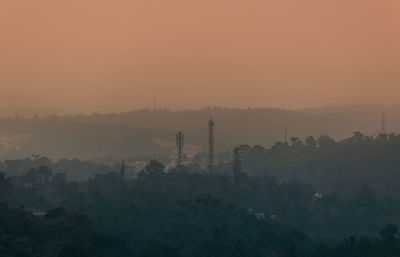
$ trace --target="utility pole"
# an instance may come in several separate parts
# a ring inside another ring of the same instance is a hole
[[[177,153],[177,167],[179,171],[181,171],[182,163],[183,152],[184,140],[184,135],[180,130],[176,135],[176,143],[178,152]]]
[[[208,164],[209,172],[213,172],[214,165],[215,163],[214,144],[214,127],[215,123],[214,123],[213,119],[210,118],[208,124],[208,128],[209,136],[208,141],[209,145],[208,154]]]
[[[122,180],[125,178],[125,162],[123,159],[120,171],[120,176]]]
[[[242,170],[242,164],[241,155],[240,151],[241,151],[240,147],[236,147],[233,151],[234,159],[233,169],[234,177],[234,194],[235,202],[238,203],[239,199],[240,181]]]
[[[386,134],[385,121],[385,113],[382,114],[381,127],[381,132],[382,134]]]

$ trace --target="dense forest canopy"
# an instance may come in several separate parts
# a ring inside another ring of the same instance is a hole
[[[310,184],[320,193],[349,193],[367,186],[371,188],[378,193],[399,193],[400,176],[398,176],[400,164],[400,135],[394,134],[380,134],[376,136],[368,136],[358,132],[354,132],[352,137],[346,138],[339,141],[324,135],[317,138],[309,136],[302,140],[295,137],[289,138],[288,142],[278,142],[268,148],[257,145],[252,146],[246,145],[240,145],[243,169],[249,176],[260,177],[268,176],[277,178],[281,182],[297,181]],[[65,173],[68,180],[84,181],[96,175],[119,171],[124,161],[126,178],[135,178],[144,166],[138,166],[134,159],[123,160],[116,158],[109,159],[102,164],[98,162],[74,159],[70,160],[66,159],[54,161],[42,156],[32,156],[28,158],[13,160],[6,160],[0,164],[1,169],[11,176],[18,176],[24,174],[32,168],[38,168],[43,166],[49,167],[54,173]],[[219,174],[223,174],[229,177],[233,176],[232,169],[232,151],[216,154],[217,165],[213,169]],[[192,173],[207,173],[207,164],[206,153],[201,152],[186,160],[186,165]],[[165,164],[170,163],[170,157],[157,159]],[[143,157],[149,161],[151,156]]]
[[[323,136],[316,138],[310,136],[303,140],[293,137],[286,143],[279,142],[267,149],[258,145],[251,147],[247,145],[241,145],[244,168],[248,174],[259,177],[267,175],[275,177],[282,181],[294,180],[312,184],[322,193],[348,193],[366,186],[373,188],[378,192],[399,193],[400,177],[400,134],[380,134],[376,136],[367,136],[359,132],[354,132],[352,137],[337,141],[327,136]],[[218,165],[220,172],[228,172],[230,163]]]
[[[148,155],[145,167],[135,166],[135,159],[108,158],[100,162],[75,159],[54,160],[38,155],[23,159],[7,160],[0,164],[0,256],[51,256],[65,257],[87,256],[180,257],[205,256],[226,257],[236,256],[317,257],[400,256],[400,239],[397,232],[400,222],[400,179],[399,172],[400,135],[393,133],[382,133],[370,136],[359,132],[353,132],[353,136],[339,140],[326,136],[289,137],[287,142],[279,141],[269,147],[259,145],[237,144],[234,156],[231,150],[217,155],[217,161],[211,173],[204,164],[205,152],[200,152],[188,159],[182,167],[166,166],[170,159],[150,160]]]
[[[87,216],[79,213],[69,212],[62,208],[57,208],[48,212],[44,218],[35,218],[32,214],[20,208],[10,208],[4,203],[0,203],[0,219],[1,223],[0,238],[0,257],[102,257],[107,257],[116,256],[125,257],[132,256],[128,246],[122,239],[96,232],[93,227]]]
[[[278,142],[270,148],[244,145],[239,146],[241,174],[235,175],[233,171],[234,162],[230,160],[217,163],[212,173],[195,163],[178,168],[168,168],[158,160],[150,160],[142,170],[130,169],[126,165],[106,166],[78,160],[55,162],[40,156],[19,160],[7,161],[2,164],[9,174],[0,173],[0,198],[9,204],[2,207],[1,225],[7,221],[12,213],[18,212],[24,217],[20,221],[42,230],[54,222],[51,218],[54,212],[62,228],[55,237],[42,239],[51,243],[59,237],[66,237],[65,243],[50,249],[32,235],[36,230],[20,230],[16,227],[0,227],[1,236],[6,244],[1,250],[5,256],[21,256],[19,250],[26,252],[26,256],[81,256],[93,256],[142,256],[280,256],[284,257],[301,256],[307,257],[400,256],[400,240],[397,234],[400,223],[400,195],[397,171],[400,146],[400,136],[393,134],[381,134],[377,136],[368,136],[356,131],[352,137],[337,141],[324,135],[318,138],[307,137],[304,141],[293,137],[286,143]],[[69,222],[79,222],[79,226],[94,226],[71,238],[63,234]],[[73,172],[75,176],[81,172],[79,181],[67,173]],[[44,218],[36,218],[37,213],[47,213]],[[18,246],[21,239],[28,240],[23,246]],[[84,244],[80,249],[76,244]]]

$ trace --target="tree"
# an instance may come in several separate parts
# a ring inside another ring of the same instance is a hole
[[[313,150],[315,150],[317,146],[317,143],[314,137],[312,136],[310,136],[305,139],[305,143],[308,149]]]
[[[149,164],[145,167],[145,172],[150,175],[153,175],[160,174],[164,173],[165,165],[156,160],[151,160]]]
[[[320,136],[317,140],[318,146],[320,150],[327,151],[334,149],[337,145],[336,141],[328,136],[324,135],[322,136]]]
[[[11,179],[7,177],[7,173],[3,172],[0,172],[0,196],[4,195],[10,192],[12,187],[10,180]]]
[[[390,223],[386,227],[379,231],[379,233],[381,237],[384,242],[392,242],[394,239],[394,235],[397,234],[398,230],[398,228],[394,225]]]
[[[46,166],[40,166],[38,169],[32,168],[28,171],[28,176],[31,177],[32,181],[33,181],[36,183],[47,183],[48,179],[50,178],[52,174],[52,170]]]

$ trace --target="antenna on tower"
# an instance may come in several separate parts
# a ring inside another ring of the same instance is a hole
[[[184,140],[184,135],[180,130],[176,135],[176,144],[178,149],[177,158],[177,167],[179,171],[181,171],[182,163],[183,152]]]
[[[214,126],[215,124],[212,118],[210,118],[208,124],[208,128],[209,136],[208,141],[209,145],[208,154],[208,166],[210,173],[211,171],[212,173],[215,162],[214,145]]]
[[[235,199],[236,203],[238,201],[240,184],[240,179],[242,171],[241,148],[240,150],[240,147],[236,147],[233,151],[234,159],[233,169],[234,177],[234,189]]]
[[[382,134],[386,134],[385,123],[385,113],[382,114],[381,127],[381,132]]]
[[[287,139],[288,133],[287,134],[288,130],[288,128],[289,127],[285,126],[284,131],[284,143],[287,143]]]

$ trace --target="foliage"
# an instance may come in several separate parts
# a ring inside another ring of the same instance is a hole
[[[112,172],[100,172],[87,180],[75,181],[68,180],[65,173],[56,172],[45,165],[27,168],[25,173],[8,177],[4,173],[0,179],[0,185],[8,185],[3,197],[15,206],[20,205],[49,211],[45,220],[49,221],[70,215],[75,212],[88,214],[94,228],[103,236],[98,236],[94,229],[85,225],[82,231],[92,231],[90,235],[81,239],[86,244],[58,251],[59,256],[79,256],[79,251],[89,257],[96,245],[103,246],[110,241],[114,248],[125,249],[116,238],[124,238],[134,256],[179,256],[183,257],[202,256],[300,256],[308,257],[337,256],[399,256],[400,240],[397,236],[400,208],[399,177],[396,172],[399,162],[397,157],[400,153],[400,137],[396,135],[382,135],[370,137],[357,132],[352,137],[338,142],[326,136],[315,139],[309,136],[304,141],[293,137],[289,143],[278,143],[269,149],[258,146],[241,146],[243,170],[238,184],[234,183],[232,163],[218,163],[215,168],[216,173],[209,173],[198,165],[184,166],[181,170],[173,169],[166,170],[164,163],[152,159],[136,178],[128,178],[118,171]],[[18,239],[17,243],[26,244],[32,248],[30,241]],[[45,238],[52,246],[58,243]],[[66,237],[63,231],[59,231],[59,237]],[[96,256],[103,254],[101,248]]]
[[[121,239],[116,240],[112,237],[108,236],[111,240],[105,241],[103,235],[95,232],[87,216],[79,213],[69,212],[59,208],[51,211],[43,218],[35,218],[32,214],[27,212],[21,208],[9,208],[4,202],[0,202],[0,256],[3,257],[70,257],[94,257],[101,256],[106,257],[127,256],[132,256],[128,248]]]
[[[257,145],[250,147],[246,145],[242,146],[243,169],[250,175],[260,177],[267,176],[275,177],[281,181],[294,180],[311,184],[321,193],[350,193],[365,186],[372,187],[377,193],[400,193],[400,177],[398,173],[400,165],[400,135],[390,134],[381,134],[377,136],[367,136],[355,131],[352,137],[337,141],[327,136],[322,136],[316,139],[312,137],[307,137],[304,142],[296,138],[292,138],[291,143],[285,143],[279,142],[267,149]],[[218,168],[220,173],[227,172],[233,164],[229,163]]]

